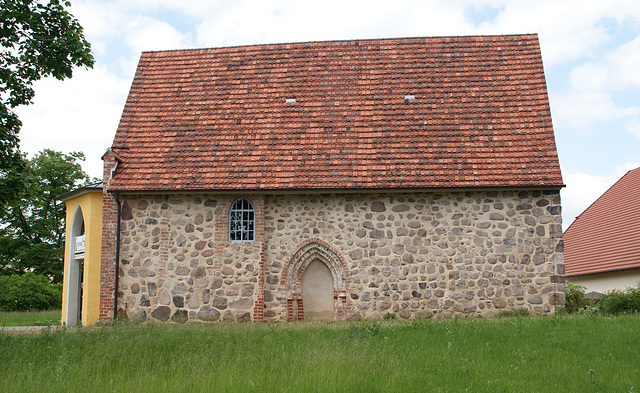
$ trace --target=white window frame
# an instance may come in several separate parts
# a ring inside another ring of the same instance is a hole
[[[238,198],[231,206],[229,213],[228,237],[230,242],[255,242],[255,210],[252,203],[247,198]]]

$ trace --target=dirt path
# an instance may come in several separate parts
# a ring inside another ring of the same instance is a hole
[[[8,327],[0,327],[0,332],[3,332],[17,334],[31,334],[40,332],[46,330],[54,331],[55,330],[59,330],[63,328],[62,326],[10,326]]]

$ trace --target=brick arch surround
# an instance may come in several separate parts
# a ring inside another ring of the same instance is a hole
[[[286,292],[287,321],[301,320],[304,316],[304,307],[302,299],[302,277],[309,264],[316,259],[322,261],[329,269],[333,278],[334,289],[333,293],[334,305],[334,320],[342,320],[346,319],[348,310],[347,303],[347,297],[350,280],[347,267],[341,255],[332,249],[330,245],[318,239],[312,239],[307,241],[298,247],[291,258],[286,263],[283,270],[281,283],[284,287]]]

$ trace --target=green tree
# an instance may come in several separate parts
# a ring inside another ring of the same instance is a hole
[[[55,283],[62,282],[63,270],[65,204],[56,197],[71,191],[79,186],[90,182],[88,175],[83,171],[79,161],[84,161],[84,153],[76,152],[66,154],[50,150],[44,150],[28,161],[21,174],[23,185],[19,192],[0,214],[0,269],[4,275],[21,274],[30,271],[47,276]]]
[[[71,7],[68,1],[51,0],[47,2],[35,0],[0,0],[0,206],[8,202],[21,185],[19,174],[24,163],[18,149],[18,135],[21,125],[20,120],[12,110],[18,106],[31,104],[34,96],[33,83],[43,77],[52,76],[60,80],[70,78],[74,67],[79,66],[90,68],[94,63],[89,44],[84,37],[81,25],[65,8]]]

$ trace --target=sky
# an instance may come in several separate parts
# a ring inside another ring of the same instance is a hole
[[[640,167],[640,0],[421,0],[338,0],[308,1],[300,0],[71,0],[70,12],[79,20],[91,45],[96,62],[92,70],[77,69],[70,80],[45,79],[35,84],[36,97],[33,104],[16,110],[22,121],[21,150],[31,156],[46,148],[65,152],[83,151],[87,158],[82,167],[93,177],[102,177],[102,155],[112,143],[141,52],[145,51],[311,41],[431,36],[491,35],[538,33],[540,41],[556,141],[565,187],[561,192],[564,228],[628,170]]]

